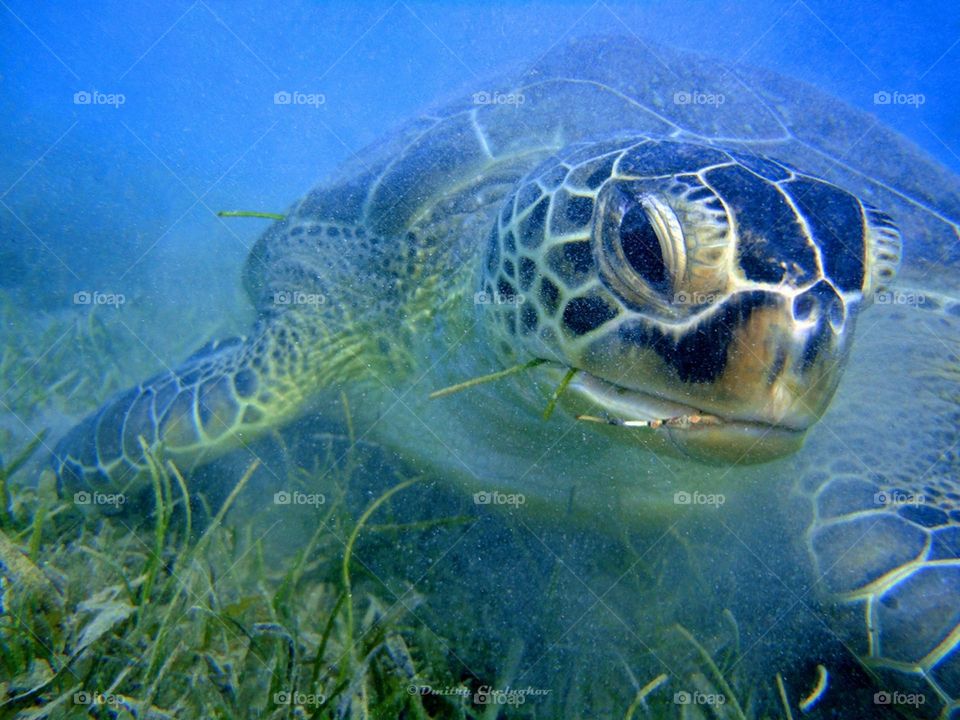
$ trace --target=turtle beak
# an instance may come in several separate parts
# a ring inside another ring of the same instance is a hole
[[[802,446],[807,427],[750,419],[741,419],[708,413],[699,408],[612,384],[586,372],[580,371],[574,375],[563,398],[566,409],[579,419],[605,426],[625,441],[636,443],[651,451],[689,458],[709,464],[749,464],[765,462],[793,453]]]
[[[805,432],[818,421],[830,403],[843,372],[858,309],[857,299],[840,297],[830,283],[818,283],[793,296],[771,291],[752,291],[733,296],[677,335],[682,342],[653,330],[642,318],[627,318],[613,331],[598,335],[574,361],[579,371],[567,391],[573,414],[604,418],[639,430],[646,445],[710,462],[762,462],[794,452],[801,446]],[[643,427],[659,420],[657,427]]]
[[[700,462],[712,464],[754,464],[768,462],[792,454],[801,448],[806,434],[805,430],[794,430],[783,426],[733,421],[722,421],[717,424],[699,424],[688,429],[666,429],[672,444],[684,455]]]

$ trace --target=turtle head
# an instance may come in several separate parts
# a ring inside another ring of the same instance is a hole
[[[523,180],[500,212],[485,254],[480,306],[493,331],[507,341],[495,343],[510,364],[537,357],[549,362],[549,382],[536,382],[549,394],[570,369],[576,370],[560,401],[572,412],[619,424],[660,426],[655,430],[610,429],[632,441],[709,462],[760,462],[791,453],[827,408],[841,377],[858,314],[882,285],[893,279],[899,259],[899,235],[889,218],[838,187],[774,161],[691,143],[638,139],[629,142],[578,146],[547,162]]]

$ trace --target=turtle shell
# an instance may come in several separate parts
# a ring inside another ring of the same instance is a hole
[[[944,287],[949,280],[945,268],[960,260],[960,188],[954,176],[911,142],[881,124],[878,119],[800,81],[684,51],[664,48],[629,37],[580,38],[557,46],[528,69],[479,84],[457,100],[441,104],[394,132],[389,138],[347,159],[338,173],[306,195],[289,213],[288,220],[271,228],[256,245],[247,266],[247,286],[270,286],[274,264],[285,250],[267,245],[282,244],[291,226],[308,220],[362,225],[375,234],[396,238],[453,192],[468,191],[497,175],[496,191],[487,193],[484,201],[495,204],[508,189],[510,180],[519,178],[552,153],[575,142],[637,135],[698,141],[738,152],[761,173],[771,170],[762,158],[770,157],[832,182],[892,216],[900,229],[905,246],[901,275],[933,287]]]

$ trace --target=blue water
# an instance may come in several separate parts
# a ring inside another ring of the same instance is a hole
[[[808,81],[878,118],[960,174],[960,9],[955,2],[842,4],[824,0],[759,2],[533,3],[287,3],[246,2],[82,3],[71,10],[41,3],[0,0],[0,144],[0,286],[26,307],[55,311],[73,309],[74,292],[88,290],[142,295],[145,302],[164,308],[210,296],[209,316],[242,313],[239,268],[266,221],[216,218],[219,209],[281,212],[319,180],[429,104],[518,63],[532,62],[569,36],[634,33],[643,38],[781,72]],[[482,565],[491,549],[478,541],[476,548],[457,550]],[[277,104],[277,93],[300,93],[316,102]],[[911,104],[877,104],[883,93],[917,99]],[[184,337],[196,328],[171,327],[153,331]],[[150,351],[166,363],[180,360],[158,345]],[[527,587],[518,580],[516,597],[523,597]],[[435,540],[437,557],[448,549]],[[571,597],[584,592],[572,582]]]
[[[49,266],[49,292],[31,300],[53,308],[88,285],[121,291],[166,274],[167,282],[209,282],[208,261],[234,270],[263,224],[216,221],[211,212],[233,207],[279,212],[337,165],[434,100],[514,63],[532,60],[569,35],[634,32],[646,38],[784,72],[809,81],[881,118],[952,168],[960,170],[960,96],[955,89],[960,70],[960,15],[955,2],[840,4],[825,1],[742,3],[697,2],[488,4],[484,3],[263,3],[257,2],[81,3],[74,9],[12,0],[0,8],[3,92],[0,96],[0,137],[4,150],[0,173],[0,240],[22,265],[0,268],[0,284],[16,284],[22,266]],[[274,94],[285,90],[323,95],[323,105],[275,106]],[[884,91],[924,95],[921,106],[877,106],[873,94]],[[74,93],[122,94],[123,105],[76,105]]]

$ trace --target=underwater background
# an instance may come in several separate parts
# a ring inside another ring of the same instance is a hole
[[[447,534],[396,538],[397,527],[423,523],[454,527],[464,519],[457,495],[430,497],[431,513],[421,514],[416,503],[380,522],[363,547],[363,574],[383,580],[411,612],[428,595],[446,595],[448,605],[403,620],[387,593],[357,596],[355,626],[386,628],[369,642],[369,653],[331,670],[287,654],[290,627],[302,629],[311,648],[350,644],[357,628],[340,625],[307,629],[309,619],[334,617],[343,605],[343,555],[362,511],[393,483],[377,477],[384,460],[375,447],[344,459],[349,440],[329,429],[329,451],[344,479],[361,472],[380,489],[328,494],[324,522],[336,529],[334,540],[316,538],[310,512],[284,519],[284,531],[261,543],[274,520],[258,518],[256,497],[235,500],[253,519],[199,545],[197,527],[219,525],[216,508],[197,508],[193,533],[174,510],[162,524],[171,547],[155,552],[152,520],[140,542],[128,525],[86,525],[78,544],[131,568],[128,604],[79,585],[93,571],[72,559],[60,522],[70,517],[50,504],[46,522],[32,511],[45,505],[40,471],[45,450],[20,454],[44,430],[54,439],[112,392],[179,360],[210,339],[244,331],[254,316],[239,280],[243,261],[268,220],[217,217],[222,209],[282,213],[313,185],[419,111],[515,66],[531,63],[566,38],[599,34],[627,34],[804,79],[902,133],[947,167],[960,174],[960,8],[953,2],[836,3],[812,0],[774,2],[420,3],[112,2],[67,4],[1,1],[0,12],[0,465],[9,471],[24,457],[13,512],[0,526],[31,546],[33,560],[61,561],[63,586],[91,602],[73,637],[48,626],[49,609],[36,609],[43,628],[31,627],[22,648],[3,645],[0,687],[27,699],[0,707],[0,717],[15,717],[40,695],[28,691],[59,679],[56,652],[39,663],[29,653],[61,644],[78,652],[82,681],[63,683],[61,713],[91,716],[293,716],[280,675],[322,677],[327,698],[301,703],[312,716],[418,717],[407,696],[427,676],[437,691],[419,706],[432,717],[560,717],[564,708],[589,708],[573,715],[671,717],[677,706],[630,705],[650,677],[610,679],[602,701],[579,695],[566,682],[550,683],[578,664],[593,633],[614,645],[603,623],[543,642],[542,658],[559,646],[567,655],[544,663],[520,683],[532,689],[526,705],[459,703],[458,655],[473,668],[472,694],[485,678],[507,687],[523,617],[555,614],[568,623],[577,609],[522,595],[526,588],[564,585],[534,542],[529,561],[516,558],[515,528],[494,521],[451,556],[462,565],[445,576],[426,577],[452,544]],[[179,546],[208,559],[204,566],[239,572],[209,593],[227,621],[243,627],[244,651],[204,639],[206,678],[179,666],[176,639],[217,633],[192,615],[190,631],[175,630],[170,618],[188,612],[207,576],[164,572]],[[112,693],[95,666],[114,669],[147,655],[140,694],[124,690],[123,701],[77,703],[76,692]],[[275,438],[267,455],[305,479],[313,470],[314,440]],[[617,554],[611,540],[574,532],[553,537],[581,561]],[[248,467],[249,457],[235,457],[210,473],[221,502]],[[768,709],[776,688],[746,689],[760,699],[743,709],[708,709],[723,717],[780,717]],[[488,617],[475,607],[462,608],[470,630],[446,626],[457,605],[489,596],[504,596]],[[525,583],[491,584],[498,565],[531,574]],[[178,713],[164,715],[176,693],[165,685],[175,673],[186,700]],[[683,573],[652,568],[658,587],[669,588]],[[123,643],[83,653],[109,633],[125,634]],[[457,588],[456,578],[475,577],[472,594]],[[417,637],[417,652],[410,635],[424,624],[436,629]],[[840,704],[822,717],[851,717]],[[736,664],[729,657],[712,659],[721,671]],[[776,637],[759,650],[776,659]],[[175,488],[177,479],[161,467],[158,476]],[[147,611],[144,584],[156,599]],[[439,692],[442,677],[455,690]],[[579,592],[571,581],[560,595]]]
[[[492,3],[81,3],[68,9],[56,4],[5,2],[0,38],[3,49],[0,103],[2,260],[0,286],[27,291],[26,305],[51,309],[70,303],[73,292],[95,288],[156,304],[194,303],[189,294],[201,283],[200,300],[238,302],[238,268],[264,223],[215,219],[211,211],[234,208],[280,212],[338,165],[432,103],[514,65],[537,58],[565,37],[620,32],[778,71],[813,83],[906,135],[950,168],[960,170],[960,98],[958,92],[960,13],[952,2],[817,3],[797,2]],[[876,92],[923,95],[923,104],[875,105]],[[77,92],[123,95],[123,104],[74,104]],[[316,95],[316,103],[276,105],[278,91]]]

